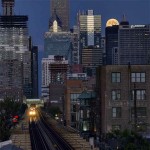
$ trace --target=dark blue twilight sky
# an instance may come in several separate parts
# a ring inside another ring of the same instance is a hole
[[[128,20],[130,24],[149,24],[150,22],[150,0],[70,0],[70,27],[71,27],[76,24],[76,15],[79,9],[80,11],[84,10],[93,9],[95,12],[95,14],[100,14],[102,17],[102,35],[104,35],[105,25],[107,20],[111,18],[115,18],[119,21],[121,21],[123,13],[124,15],[125,13],[127,20]],[[41,79],[41,61],[43,49],[44,41],[44,33],[49,30],[48,29],[48,23],[50,16],[50,0],[15,0],[15,14],[18,15],[28,15],[29,17],[28,25],[29,27],[29,35],[31,35],[33,40],[33,44],[39,46],[39,76]],[[40,92],[40,88],[41,80],[39,80],[39,90]]]
[[[106,21],[111,18],[115,18],[119,21],[121,21],[123,13],[124,14],[126,14],[126,17],[130,24],[149,24],[150,22],[150,0],[70,0],[70,26],[72,27],[76,22],[76,15],[79,9],[80,11],[84,10],[93,9],[95,12],[95,14],[101,14],[102,18],[102,33],[104,36],[104,32]],[[28,15],[29,17],[29,23],[28,21],[29,27],[29,34],[32,36],[33,40],[33,44],[37,45],[39,46],[39,50],[42,51],[43,49],[43,45],[44,37],[43,39],[44,32],[48,31],[48,23],[50,16],[50,0],[15,0],[15,14],[18,15],[18,14],[23,15]]]

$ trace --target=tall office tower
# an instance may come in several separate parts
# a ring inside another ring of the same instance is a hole
[[[93,10],[88,10],[87,13],[80,13],[79,11],[78,18],[78,23],[80,34],[80,47],[81,49],[88,46],[93,46],[100,47],[101,35],[101,15],[94,15],[94,14]]]
[[[27,16],[15,15],[14,16],[13,7],[15,5],[4,5],[4,4],[8,2],[8,3],[12,1],[4,0],[2,1],[3,7],[3,12],[5,12],[5,10],[12,10],[12,12],[10,13],[5,14],[2,16],[0,16],[0,60],[11,60],[16,59],[19,61],[23,62],[23,89],[24,95],[28,98],[32,97],[31,96],[32,91],[31,82],[31,53],[29,50],[29,40],[28,29],[27,25],[28,17]]]
[[[32,61],[31,66],[31,71],[32,85],[32,98],[38,98],[39,97],[38,92],[38,47],[36,46],[32,46],[31,51],[31,63]]]
[[[114,64],[119,61],[117,61],[117,60],[113,58],[114,55],[118,55],[115,53],[118,53],[118,38],[119,22],[115,19],[109,19],[106,24],[105,32],[106,44],[106,64],[109,65]],[[115,62],[113,61],[116,60]]]
[[[72,30],[71,29],[72,35],[72,64],[79,64],[80,57],[79,56],[79,30],[77,26],[74,26]]]
[[[50,8],[51,12],[51,16],[55,13],[57,14],[60,19],[62,23],[62,31],[69,31],[69,0],[51,0],[51,10]]]
[[[14,6],[15,0],[2,0],[3,14],[3,15],[8,16],[10,16],[14,14]]]
[[[89,46],[94,46],[98,48],[100,48],[101,44],[100,45],[101,41],[101,15],[94,15],[94,14],[93,10],[88,10],[87,13],[80,13],[79,11],[78,15],[78,19],[79,35],[80,35],[79,38],[80,54],[80,62],[82,65],[82,60],[81,56],[82,52],[82,49]]]
[[[42,61],[42,96],[44,99],[44,100],[48,102],[50,97],[50,95],[51,94],[52,97],[52,94],[57,92],[56,96],[58,96],[60,94],[58,90],[54,86],[54,88],[56,91],[51,92],[50,94],[49,92],[49,87],[50,89],[49,85],[51,84],[51,88],[54,85],[60,85],[59,88],[62,85],[64,85],[64,83],[67,77],[66,74],[67,76],[67,71],[68,71],[66,67],[68,67],[68,60],[66,60],[61,56],[54,56],[50,55],[52,56],[48,56],[48,58],[43,58]]]
[[[82,56],[81,54],[82,60],[82,64],[84,72],[86,72],[88,76],[92,76],[96,75],[96,67],[97,67],[103,64],[103,49],[101,48],[95,48],[92,46],[88,46],[90,47],[84,48],[82,50]]]
[[[61,31],[61,22],[56,13],[51,17],[49,27],[49,31],[45,33],[44,40],[44,56],[45,58],[49,56],[50,55],[58,55],[66,57],[64,58],[68,60],[69,60],[70,64],[72,60],[71,58],[72,42],[71,40],[72,36],[70,32]]]
[[[127,27],[122,25],[120,25],[119,30],[118,36],[119,38],[119,64],[129,64],[127,63],[138,65],[150,64],[150,25],[131,25]]]

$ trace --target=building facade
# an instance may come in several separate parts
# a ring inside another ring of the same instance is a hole
[[[32,98],[38,98],[39,97],[38,92],[38,84],[39,86],[38,81],[38,47],[36,46],[31,46],[31,72],[32,86]]]
[[[65,59],[69,60],[70,63],[72,61],[71,56],[72,45],[71,42],[71,33],[69,32],[46,32],[44,38],[44,57],[47,58],[49,54],[50,55],[60,55],[65,57]]]
[[[68,79],[66,83],[65,96],[64,94],[65,99],[64,108],[65,115],[64,117],[66,121],[66,124],[75,128],[79,129],[79,118],[80,120],[79,112],[80,102],[78,98],[81,93],[83,92],[84,88],[84,86],[82,80],[84,79],[74,78],[70,78],[72,79]]]
[[[81,13],[80,11],[78,14],[78,19],[79,37],[79,59],[80,59],[79,63],[85,66],[85,64],[89,66],[84,68],[83,72],[87,73],[87,75],[92,76],[94,73],[94,71],[92,71],[92,66],[96,64],[98,62],[98,64],[99,64],[101,60],[100,59],[102,59],[101,54],[102,56],[101,41],[101,15],[95,15],[93,10],[88,10],[86,13],[84,12]],[[101,56],[99,60],[97,59],[98,57],[97,55]],[[93,57],[96,56],[96,59]],[[93,61],[97,61],[97,62],[93,62]],[[91,68],[90,66],[91,64]]]
[[[114,52],[115,54],[117,53],[118,55],[118,51],[116,51],[115,53],[114,49],[117,49],[118,50],[118,35],[119,25],[113,25],[111,26],[107,26],[105,29],[106,45],[106,64],[109,65],[115,64],[114,57],[113,58],[114,54],[113,56]]]
[[[118,38],[119,58],[119,64],[123,65],[129,63],[135,65],[141,65],[150,64],[150,25],[131,25],[127,27],[125,26],[120,25],[119,28],[118,34]]]
[[[3,10],[3,14],[4,15],[0,16],[0,60],[16,60],[23,62],[23,92],[26,97],[29,98],[32,96],[32,89],[31,84],[32,86],[31,75],[31,52],[28,50],[30,49],[29,44],[29,39],[27,22],[28,20],[28,16],[14,15],[14,11],[13,13],[14,7],[14,1],[12,0],[3,0],[2,2]]]
[[[96,75],[96,67],[103,64],[103,50],[102,48],[98,48],[93,46],[88,46],[90,47],[86,47],[82,49],[82,51],[81,55],[82,61],[83,71],[87,73],[88,76],[92,76]]]
[[[80,62],[79,47],[79,30],[77,26],[74,26],[71,33],[72,33],[72,64],[79,64]]]
[[[50,84],[57,84],[55,83],[63,85],[64,84],[66,79],[67,79],[68,69],[68,61],[66,60],[61,56],[61,60],[57,60],[57,56],[50,56],[47,58],[43,58],[42,61],[42,97],[43,97],[45,101],[49,101],[50,99],[50,93],[49,88]],[[52,95],[52,92],[51,93]]]
[[[97,81],[96,79],[98,95],[97,106],[99,108],[97,114],[97,121],[98,119],[97,128],[97,132],[102,133],[106,133],[114,129],[117,129],[122,130],[127,129],[134,130],[135,126],[136,123],[137,127],[137,131],[149,132],[150,131],[150,127],[146,125],[150,124],[150,110],[149,106],[150,104],[149,100],[150,96],[149,92],[150,88],[150,66],[146,65],[109,65],[107,66],[102,66],[98,68],[97,75]]]
[[[80,13],[79,11],[78,18],[78,23],[80,34],[80,49],[81,49],[87,46],[95,46],[100,47],[101,35],[101,15],[94,15],[94,11],[93,10],[89,10],[85,13]]]

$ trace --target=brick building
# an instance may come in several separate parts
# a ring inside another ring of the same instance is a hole
[[[99,107],[97,114],[98,115],[97,130],[100,133],[105,133],[113,129],[120,129],[122,130],[127,128],[129,129],[133,129],[136,127],[139,131],[143,131],[150,132],[150,126],[147,124],[150,124],[150,100],[149,102],[150,96],[150,66],[148,65],[110,65],[106,66],[100,66],[97,70],[97,75],[96,84],[98,97],[97,100],[97,107]]]
[[[67,79],[66,88],[67,86],[65,93],[65,101],[64,105],[65,111],[65,117],[67,125],[74,126],[72,127],[78,128],[79,118],[79,110],[74,110],[74,107],[78,107],[76,106],[80,104],[80,103],[78,98],[80,94],[81,94],[84,89],[83,82],[82,80],[73,79],[69,79],[68,81]]]

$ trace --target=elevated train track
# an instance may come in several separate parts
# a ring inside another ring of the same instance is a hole
[[[40,112],[38,110],[36,116],[31,116],[31,118],[29,124],[29,128],[31,137],[31,141],[32,149],[35,150],[74,150],[74,148],[65,140],[48,124],[50,123],[47,123]]]

